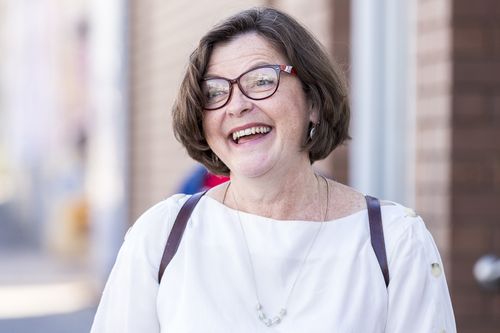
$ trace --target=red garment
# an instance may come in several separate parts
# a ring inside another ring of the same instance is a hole
[[[225,182],[229,180],[229,177],[215,175],[209,172],[207,172],[203,182],[203,188],[208,189],[218,185]]]

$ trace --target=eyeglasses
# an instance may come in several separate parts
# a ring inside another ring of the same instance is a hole
[[[291,65],[264,65],[248,70],[235,79],[229,79],[222,77],[212,77],[204,78],[201,83],[201,87],[204,98],[204,110],[216,110],[222,108],[227,104],[231,97],[233,89],[233,85],[236,83],[243,94],[247,97],[253,100],[261,100],[271,97],[278,89],[281,71],[291,74],[297,74]]]

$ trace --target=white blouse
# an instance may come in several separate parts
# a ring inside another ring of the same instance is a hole
[[[268,328],[259,320],[256,308],[256,289],[264,311],[271,317],[275,316],[283,306],[311,242],[321,223],[276,220],[242,212],[240,215],[248,243],[248,251],[236,211],[207,196],[202,198],[192,214],[177,253],[166,269],[161,284],[156,281],[164,247],[175,217],[188,196],[175,195],[153,207],[141,216],[127,234],[103,293],[91,332],[128,333],[180,333],[195,332],[212,333],[278,332],[295,333],[350,332],[357,333],[384,332],[399,333],[456,332],[453,311],[439,253],[433,240],[422,220],[410,210],[398,204],[382,206],[383,226],[391,284],[386,288],[381,270],[370,242],[368,219],[366,210],[341,218],[325,222],[310,252],[288,302],[287,313],[280,324]],[[255,283],[249,259],[249,252],[255,272]]]

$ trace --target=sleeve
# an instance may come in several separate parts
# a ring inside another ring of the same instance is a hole
[[[442,262],[439,253],[432,237],[420,217],[407,217],[403,219],[410,219],[410,225],[397,240],[389,258],[390,283],[388,289],[388,314],[386,328],[386,333],[411,332],[419,333],[424,332],[455,333],[456,329],[453,311]]]
[[[151,208],[140,217],[127,233],[123,243],[104,289],[90,333],[141,333],[145,332],[152,333],[160,333],[160,327],[156,309],[158,288],[157,274],[165,242],[172,226],[172,200],[168,199]]]

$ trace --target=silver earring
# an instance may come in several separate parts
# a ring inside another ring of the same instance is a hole
[[[309,132],[309,138],[312,140],[315,134],[316,130],[316,126],[320,125],[319,124],[319,123],[315,124],[311,127],[311,128]]]

